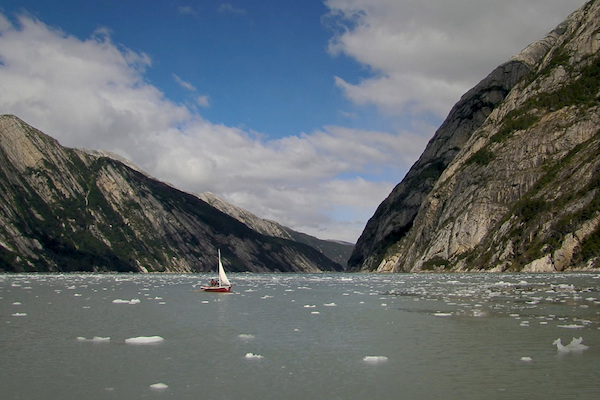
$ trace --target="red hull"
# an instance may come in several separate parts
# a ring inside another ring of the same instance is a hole
[[[231,291],[231,286],[227,287],[220,287],[208,286],[204,286],[200,288],[203,289],[201,290],[208,292],[213,292],[226,293]]]

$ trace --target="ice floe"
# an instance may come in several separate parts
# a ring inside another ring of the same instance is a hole
[[[163,342],[164,340],[165,339],[160,336],[142,336],[138,337],[135,337],[126,339],[125,342],[127,344],[139,345],[156,344]]]
[[[559,353],[580,352],[588,349],[589,347],[583,344],[583,338],[581,337],[577,338],[573,337],[572,341],[568,344],[566,346],[562,344],[561,338],[557,338],[552,344],[557,346],[557,350]]]
[[[583,325],[573,324],[569,324],[567,325],[558,325],[556,326],[560,328],[573,329],[578,329],[586,327]]]
[[[432,314],[435,316],[440,317],[447,317],[452,316],[452,313],[444,312],[437,312]]]
[[[531,362],[533,361],[531,357],[527,356],[523,356],[525,357],[521,357],[520,360],[524,362]]]
[[[13,313],[12,316],[17,317],[22,317],[27,316],[27,313]]]
[[[102,343],[106,343],[110,341],[110,337],[106,337],[94,336],[93,338],[89,339],[88,339],[85,337],[77,337],[77,340],[80,342],[85,342]]]
[[[158,391],[162,390],[166,390],[168,387],[169,386],[163,383],[155,383],[150,385],[150,389],[154,390],[158,390]]]
[[[261,359],[265,358],[261,355],[252,353],[248,352],[250,353],[246,353],[245,358],[248,359]]]
[[[384,356],[366,356],[362,358],[363,362],[370,364],[376,364],[383,363],[388,361],[388,357]]]
[[[246,341],[255,339],[255,336],[251,334],[240,334],[239,333],[238,338],[242,340],[246,340]]]
[[[129,305],[139,304],[141,301],[137,298],[135,298],[130,300],[118,299],[113,300],[112,303],[117,304],[131,304]]]

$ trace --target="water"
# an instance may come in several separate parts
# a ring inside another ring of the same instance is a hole
[[[507,275],[485,274],[433,275],[374,275],[370,274],[300,275],[271,275],[231,274],[235,293],[218,294],[193,291],[195,283],[208,281],[209,275],[0,275],[0,395],[2,399],[343,399],[564,399],[596,399],[600,390],[600,276],[591,274],[557,274]],[[559,337],[565,345],[574,337],[582,337],[589,350],[573,353],[559,353],[552,342]],[[157,336],[155,344],[133,344],[125,340]]]

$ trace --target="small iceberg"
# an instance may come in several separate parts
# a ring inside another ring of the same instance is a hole
[[[533,361],[531,357],[525,356],[523,357],[522,357],[519,359],[523,362],[531,362]]]
[[[261,355],[256,354],[252,353],[246,353],[245,358],[248,359],[262,359],[265,358]]]
[[[105,337],[95,336],[91,339],[88,339],[84,337],[77,337],[77,340],[81,342],[86,342],[101,343],[105,343],[110,341],[110,337]]]
[[[142,336],[138,337],[135,337],[126,339],[125,342],[127,344],[140,345],[157,344],[163,342],[164,340],[165,339],[160,336]]]
[[[570,324],[568,325],[558,325],[556,326],[560,328],[573,329],[578,329],[586,327],[584,325]]]
[[[251,340],[255,339],[255,336],[251,334],[239,334],[238,337],[239,339],[247,341],[247,340]]]
[[[169,386],[163,383],[155,383],[150,385],[150,389],[155,390],[166,390],[168,387]]]
[[[577,338],[573,337],[572,341],[567,345],[563,345],[560,338],[556,339],[552,344],[557,346],[557,350],[559,353],[580,352],[588,349],[589,347],[583,344],[583,338],[581,337]]]
[[[27,313],[13,313],[12,316],[15,317],[22,317],[27,316]]]
[[[113,300],[112,303],[117,304],[131,304],[129,305],[139,304],[141,301],[139,299],[135,298],[130,300],[117,299]]]
[[[448,317],[452,316],[452,313],[441,312],[437,312],[433,314],[434,316],[439,317]]]
[[[363,358],[363,362],[370,364],[376,364],[383,363],[388,361],[388,357],[384,356],[366,356],[364,357]]]

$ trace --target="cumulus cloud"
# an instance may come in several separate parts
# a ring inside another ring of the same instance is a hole
[[[145,71],[153,65],[150,56],[113,43],[106,29],[100,30],[87,39],[81,40],[29,16],[21,15],[15,24],[0,14],[0,109],[2,113],[12,113],[56,138],[64,145],[113,151],[126,157],[151,174],[189,192],[211,191],[261,216],[279,221],[293,228],[324,237],[353,241],[358,237],[366,220],[391,189],[396,178],[371,182],[365,177],[379,174],[382,169],[401,175],[425,144],[420,135],[403,144],[400,134],[358,130],[332,126],[313,132],[277,139],[269,139],[258,133],[207,121],[188,107],[171,101],[145,78]],[[195,93],[196,88],[178,76],[172,76],[181,86]],[[210,102],[207,96],[197,96],[198,104],[207,106]]]
[[[191,83],[173,73],[173,79],[193,96],[194,103],[190,105],[176,103],[148,81],[146,71],[152,67],[152,58],[147,54],[113,43],[109,30],[103,27],[84,40],[52,27],[28,15],[22,15],[13,22],[0,13],[0,112],[14,114],[59,140],[63,145],[112,151],[129,159],[151,174],[189,192],[211,191],[241,207],[299,230],[322,237],[354,241],[360,234],[366,221],[422,151],[435,127],[414,120],[400,125],[411,129],[386,132],[331,126],[278,139],[270,139],[259,133],[208,121],[197,112],[197,107],[210,107],[210,96],[199,93]],[[351,100],[359,104],[373,104],[389,114],[429,113],[444,116],[462,93],[521,48],[540,37],[584,0],[508,0],[504,1],[428,0],[326,0],[330,12],[326,20],[337,32],[328,45],[331,53],[351,57],[367,67],[370,73],[363,81],[354,81],[340,73],[334,82]],[[242,14],[246,11],[223,2],[220,11]],[[193,10],[181,7],[180,14],[190,14]]]
[[[351,100],[359,104],[373,104],[386,113],[396,114],[432,112],[442,118],[463,93],[473,86],[495,67],[535,40],[539,39],[574,10],[583,4],[584,0],[477,0],[325,0],[330,11],[327,20],[337,33],[328,44],[331,54],[343,54],[370,68],[370,76],[358,82],[350,82],[343,76],[336,77],[335,82]]]

